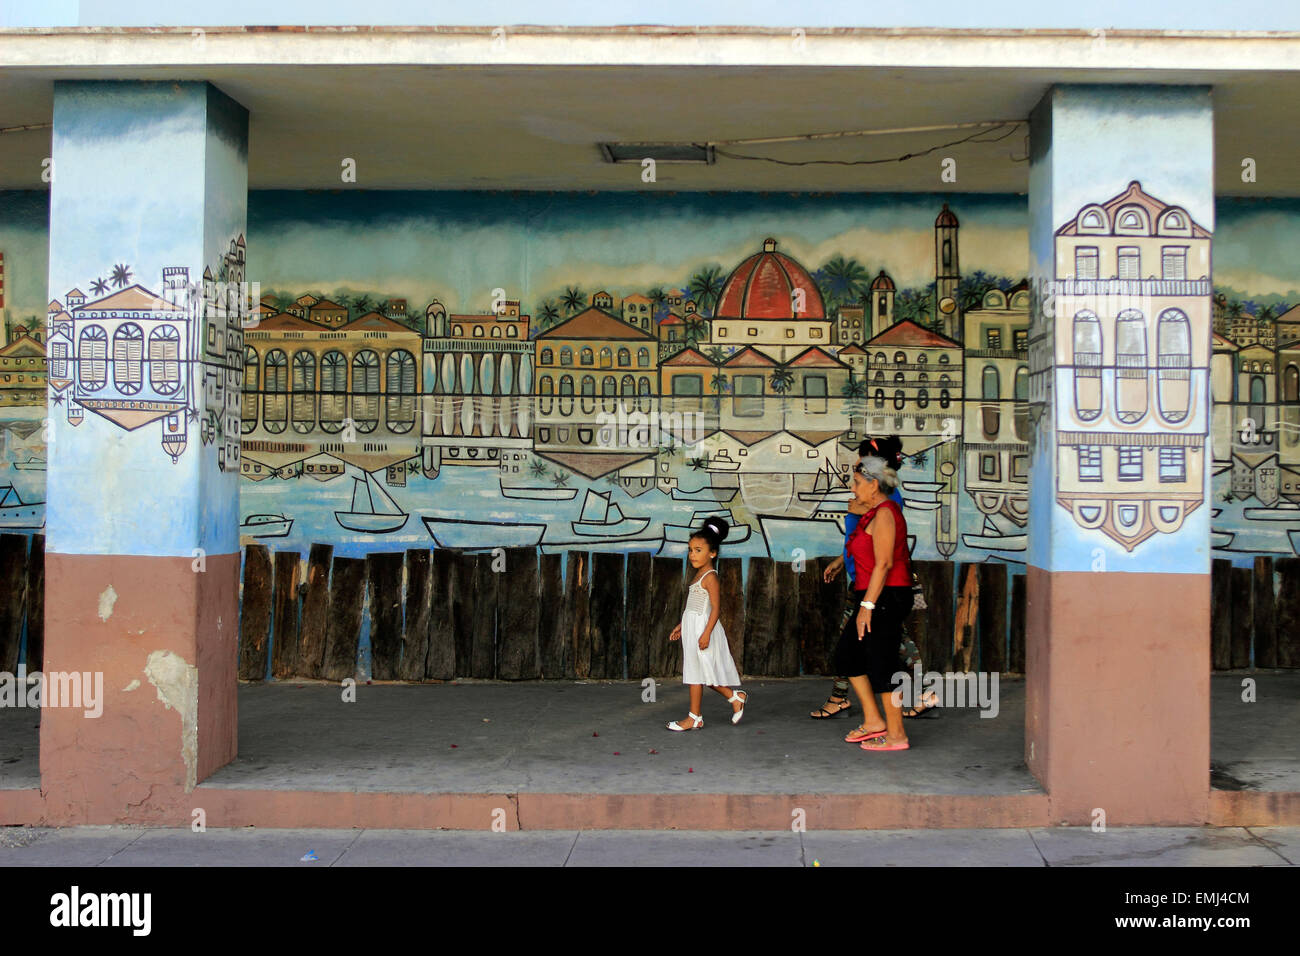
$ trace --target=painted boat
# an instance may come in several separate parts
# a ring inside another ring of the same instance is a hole
[[[2,485],[0,489],[0,528],[9,529],[39,529],[45,526],[45,502],[24,503],[12,485]]]
[[[421,517],[429,533],[439,547],[451,549],[486,550],[498,547],[528,547],[538,545],[546,528],[545,524],[528,524],[433,517]]]
[[[725,503],[730,502],[736,495],[738,488],[734,487],[727,488],[707,487],[691,491],[684,491],[675,485],[672,489],[671,495],[674,500],[716,502]]]
[[[693,516],[691,525],[664,524],[664,538],[665,544],[673,543],[685,545],[706,517],[713,516],[722,517],[729,524],[729,531],[725,542],[728,546],[749,540],[752,529],[748,524],[736,524],[732,511],[726,510],[719,512],[698,512]],[[666,553],[661,549],[660,554]]]
[[[402,510],[368,471],[364,479],[354,478],[354,486],[351,511],[338,511],[334,513],[338,524],[348,530],[371,534],[385,534],[400,530],[406,523],[410,515]]]
[[[1249,507],[1244,509],[1243,514],[1246,519],[1260,521],[1286,521],[1300,524],[1300,505],[1288,501],[1279,503],[1272,507]]]
[[[512,487],[502,484],[500,489],[503,496],[507,498],[516,499],[545,500],[567,501],[576,497],[579,488],[555,487]]]
[[[968,548],[995,552],[1024,552],[1027,548],[1027,533],[1004,534],[990,518],[986,516],[981,534],[962,533],[963,542]]]
[[[293,524],[293,520],[281,514],[256,514],[248,516],[240,526],[241,535],[256,537],[280,537],[287,536]]]
[[[46,471],[46,461],[33,456],[22,462],[15,462],[12,466],[14,470],[25,471]]]
[[[1288,530],[1288,536],[1292,549],[1298,557],[1300,554],[1300,530]]]
[[[649,524],[650,518],[628,517],[624,516],[618,504],[611,502],[607,493],[588,490],[583,505],[580,520],[570,523],[575,534],[587,536],[612,537],[634,535],[644,530]]]
[[[820,518],[790,518],[780,515],[767,515],[759,514],[758,520],[770,558],[779,561],[789,561],[797,559],[796,550],[804,559],[826,555],[836,555],[842,553],[844,542],[843,519],[830,517]]]
[[[1235,533],[1212,529],[1210,536],[1211,545],[1212,549],[1228,549],[1235,537]]]

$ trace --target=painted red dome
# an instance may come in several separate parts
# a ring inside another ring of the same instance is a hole
[[[892,279],[881,269],[878,275],[872,282],[870,287],[871,291],[896,291],[895,285]]]
[[[724,284],[714,317],[724,318],[793,319],[794,290],[802,289],[804,293],[804,307],[796,318],[803,319],[825,319],[825,309],[821,295],[808,272],[792,258],[775,251],[776,239],[769,238],[764,241],[763,250],[746,259],[733,271]]]
[[[935,224],[936,228],[951,227],[958,227],[959,223],[957,218],[954,213],[950,210],[947,203],[943,203],[942,209],[936,220]]]

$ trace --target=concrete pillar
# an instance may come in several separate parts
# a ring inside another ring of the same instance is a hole
[[[1026,763],[1049,792],[1053,822],[1090,823],[1104,813],[1106,824],[1197,824],[1207,819],[1209,789],[1210,553],[1209,370],[1211,322],[1210,238],[1214,220],[1211,92],[1204,87],[1066,86],[1051,89],[1031,115],[1030,222],[1031,264],[1035,292],[1030,339],[1031,466],[1028,574]]]
[[[232,759],[236,752],[239,415],[243,349],[238,286],[244,280],[247,183],[247,110],[205,82],[55,82],[49,276],[52,362],[47,496],[46,693],[52,672],[77,672],[103,690],[95,708],[47,707],[42,713],[40,761],[48,821],[60,823],[185,820],[195,784]]]

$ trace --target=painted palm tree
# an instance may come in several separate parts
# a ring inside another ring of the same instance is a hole
[[[544,478],[549,474],[549,470],[545,463],[539,460],[534,459],[529,466],[529,470],[532,476],[536,478]]]
[[[554,326],[560,320],[560,313],[557,304],[554,300],[548,299],[542,305],[539,312],[539,319],[543,329],[548,329]]]
[[[714,413],[719,415],[722,401],[722,395],[730,388],[727,377],[723,372],[719,371],[712,376],[710,384],[714,394],[713,399]]]
[[[557,469],[551,479],[553,484],[557,487],[561,487],[567,485],[570,475],[562,469]]]
[[[1274,307],[1270,306],[1263,306],[1257,314],[1257,320],[1264,322],[1272,322],[1276,317],[1276,313]]]
[[[919,452],[908,459],[911,463],[917,467],[923,468],[927,465],[928,458],[926,452]]]
[[[783,416],[789,411],[789,402],[788,393],[794,382],[794,374],[787,368],[778,368],[772,372],[769,381],[772,388],[780,397],[780,406]]]
[[[705,354],[714,362],[720,364],[726,360],[727,354],[723,348],[719,346],[712,346]]]
[[[109,287],[107,282],[101,278],[96,278],[91,284],[92,293],[96,295],[102,295],[106,293]]]
[[[671,460],[676,454],[678,449],[674,438],[670,437],[666,445],[660,445],[658,452],[658,457],[665,460]]]
[[[708,466],[710,457],[707,452],[700,456],[690,459],[689,462],[690,467],[695,470],[705,470]]]
[[[866,411],[866,402],[869,392],[868,383],[863,379],[852,378],[841,387],[841,390],[849,415],[864,415]]]
[[[351,307],[357,316],[365,315],[371,308],[372,303],[369,297],[363,294],[355,298],[352,303]]]
[[[865,267],[852,258],[846,259],[842,256],[836,255],[814,274],[820,277],[818,284],[828,307],[844,305],[854,302],[868,289],[870,276]]]
[[[1240,301],[1234,299],[1228,301],[1226,308],[1227,315],[1232,318],[1239,318],[1243,313],[1243,307]]]
[[[692,316],[688,316],[685,320],[685,327],[684,336],[686,344],[690,347],[696,347],[700,340],[707,337],[707,324],[703,319]]]
[[[112,272],[110,281],[117,288],[123,288],[129,283],[132,276],[129,266],[125,264],[116,264]]]
[[[661,287],[656,287],[648,292],[647,295],[651,302],[651,313],[653,321],[658,322],[667,317],[668,311],[666,303],[668,297],[666,291]]]
[[[561,298],[565,311],[570,315],[574,314],[583,309],[586,305],[586,298],[583,292],[577,287],[567,287]]]
[[[695,300],[698,309],[707,316],[711,316],[716,309],[724,282],[720,267],[713,265],[698,271],[689,281],[687,287],[688,294]]]

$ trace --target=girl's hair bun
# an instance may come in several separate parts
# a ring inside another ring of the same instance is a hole
[[[713,532],[719,543],[725,540],[729,532],[729,525],[727,521],[721,517],[709,516],[703,523],[703,527],[707,528]]]

